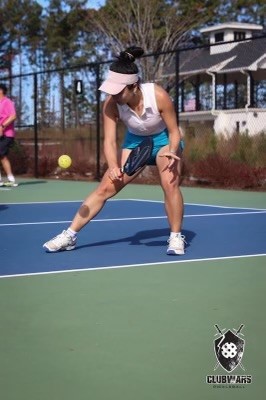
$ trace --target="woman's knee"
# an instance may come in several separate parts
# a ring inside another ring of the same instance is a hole
[[[169,177],[169,179],[161,179],[161,185],[164,192],[164,193],[169,195],[170,196],[175,193],[179,190],[179,176],[175,176],[177,177]]]
[[[95,193],[96,195],[100,197],[104,200],[106,200],[114,196],[119,191],[116,184],[110,181],[110,182],[103,181],[105,182],[101,182],[99,186],[96,188]]]

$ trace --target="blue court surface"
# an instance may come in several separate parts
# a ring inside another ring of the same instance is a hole
[[[79,206],[81,202],[61,202],[4,204],[0,205],[1,221],[0,225],[1,239],[1,258],[0,277],[105,268],[115,268],[140,265],[174,263],[201,260],[262,255],[266,253],[265,239],[266,211],[262,209],[222,207],[207,205],[186,204],[183,228],[183,233],[186,237],[187,245],[185,256],[166,256],[166,246],[169,230],[163,203],[158,201],[130,200],[111,200],[94,220],[79,233],[77,246],[75,250],[67,252],[47,253],[42,249],[42,244],[68,227],[71,220]]]

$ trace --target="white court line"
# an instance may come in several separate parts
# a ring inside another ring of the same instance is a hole
[[[67,273],[72,273],[89,271],[93,271],[113,269],[118,269],[138,267],[149,266],[163,265],[170,264],[177,264],[197,262],[210,261],[228,260],[233,259],[250,258],[255,257],[261,257],[266,256],[266,252],[261,254],[255,254],[235,256],[218,257],[206,258],[196,259],[173,261],[167,261],[148,263],[132,264],[112,266],[107,266],[91,268],[83,268],[67,270],[50,271],[46,272],[27,273],[23,274],[3,275],[0,276],[0,279],[19,277],[25,277],[43,275],[47,275]]]
[[[48,201],[30,202],[22,202],[6,203],[2,203],[1,201],[0,205],[25,205],[42,204],[53,204],[70,203],[78,203],[83,201],[81,200],[70,200],[68,201]]]
[[[187,205],[197,206],[206,207],[220,208],[225,209],[234,209],[251,210],[257,210],[266,211],[266,208],[259,208],[241,207],[230,206],[212,205],[207,204],[189,203],[184,203]]]
[[[67,200],[63,201],[59,200],[57,201],[46,201],[28,202],[21,202],[3,203],[1,201],[0,205],[23,205],[42,204],[53,204],[70,203],[81,203],[85,200]],[[108,202],[113,201],[120,201],[129,200],[127,199],[109,199]],[[11,190],[10,188],[9,190]]]
[[[256,208],[244,207],[226,206],[217,205],[207,204],[193,203],[189,203],[185,202],[184,205],[196,206],[207,207],[219,208],[228,209],[232,209],[251,210],[256,210],[261,211],[265,210],[266,212],[266,209],[262,208]],[[160,200],[154,200],[136,199],[126,199],[132,201],[145,202],[160,203],[164,203],[164,201]]]
[[[50,201],[28,202],[22,202],[6,203],[2,203],[1,201],[0,205],[22,205],[27,204],[25,205],[36,204],[50,204],[71,203],[81,203],[85,200],[75,200],[63,201],[57,200],[59,201]],[[256,210],[261,211],[266,210],[266,209],[262,208],[237,207],[233,206],[224,206],[208,204],[192,203],[185,203],[183,204],[192,206],[211,207],[216,208],[231,209],[252,210]],[[164,202],[161,200],[153,200],[139,199],[135,199],[129,198],[131,199],[109,199],[108,202],[113,201],[129,201],[157,203],[159,203],[163,204]]]
[[[211,217],[220,216],[243,215],[260,214],[265,214],[266,212],[266,211],[253,211],[249,212],[238,212],[228,213],[200,214],[188,215],[184,215],[184,218]],[[149,217],[137,217],[121,218],[99,219],[93,219],[89,222],[106,222],[123,221],[146,220],[161,219],[165,219],[168,217],[164,216],[151,216]],[[11,226],[37,225],[56,224],[62,224],[69,223],[73,222],[70,220],[66,220],[68,221],[46,221],[34,222],[16,223],[12,223],[0,224],[0,227]]]

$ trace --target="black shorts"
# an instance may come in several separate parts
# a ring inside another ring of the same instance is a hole
[[[14,138],[12,137],[1,136],[0,139],[0,157],[3,157],[7,155],[11,146],[12,146],[14,142]]]

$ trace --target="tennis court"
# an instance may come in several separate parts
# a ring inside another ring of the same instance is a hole
[[[50,254],[43,251],[41,244],[67,227],[83,198],[95,187],[95,183],[27,179],[21,181],[18,188],[4,188],[0,190],[0,230],[2,239],[0,281],[1,333],[1,392],[4,399],[119,399],[204,399],[234,398],[238,399],[262,398],[264,383],[264,360],[266,353],[263,344],[265,325],[262,309],[265,299],[265,255],[266,193],[228,191],[208,189],[182,188],[185,200],[184,234],[188,243],[185,256],[174,257],[165,255],[168,226],[164,211],[161,190],[158,186],[131,185],[107,204],[100,214],[80,233],[75,251]],[[205,375],[224,374],[222,369],[213,372],[216,361],[213,350],[214,324],[229,329],[238,328],[242,323],[246,347],[242,362],[245,372],[239,366],[235,374],[253,375],[253,383],[239,388],[216,388],[205,383]]]

